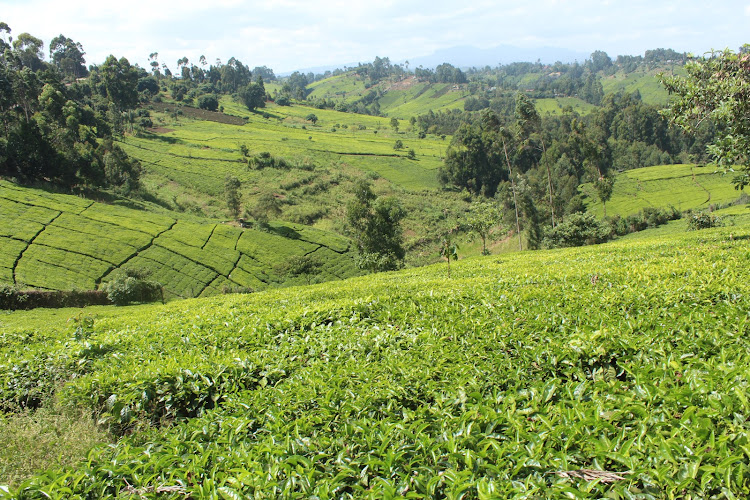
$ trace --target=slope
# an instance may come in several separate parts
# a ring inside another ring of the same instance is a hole
[[[740,194],[733,186],[728,176],[718,173],[714,167],[684,164],[682,165],[663,165],[630,170],[617,174],[612,196],[606,205],[607,215],[627,216],[638,212],[648,207],[666,208],[671,206],[681,211],[703,209],[732,202],[739,198]],[[587,194],[586,202],[589,210],[599,217],[603,216],[603,207],[591,183],[582,185],[582,191]]]
[[[94,289],[116,270],[125,267],[151,270],[153,278],[164,286],[168,297],[192,297],[216,294],[225,289],[242,288],[261,289],[282,284],[299,284],[308,282],[312,276],[290,274],[286,264],[293,256],[314,259],[319,267],[315,280],[339,279],[359,274],[349,241],[341,236],[301,225],[272,223],[266,231],[247,229],[214,221],[196,219],[182,220],[151,212],[98,203],[72,196],[19,187],[9,182],[0,181],[0,247],[0,283],[51,290]]]
[[[104,308],[88,309],[91,320],[85,339],[74,340],[62,315],[42,317],[21,313],[2,316],[4,341],[0,346],[1,402],[9,406],[24,402],[24,388],[31,384],[42,394],[62,385],[57,397],[87,410],[102,409],[102,420],[124,436],[115,445],[98,447],[75,469],[46,471],[14,491],[23,498],[81,496],[324,498],[514,498],[742,497],[750,486],[747,456],[750,368],[750,288],[745,274],[750,228],[745,226],[711,230],[590,247],[472,259],[457,262],[450,280],[443,265],[357,278],[328,285],[130,308],[127,315]]]

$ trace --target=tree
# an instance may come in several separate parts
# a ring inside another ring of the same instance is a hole
[[[240,192],[241,184],[240,180],[236,177],[228,174],[225,179],[225,197],[228,209],[232,217],[237,217],[240,211],[241,205],[241,194]]]
[[[199,108],[211,111],[215,111],[218,109],[219,103],[217,96],[214,94],[204,94],[198,98],[198,106]]]
[[[716,126],[717,139],[706,148],[718,165],[728,172],[733,172],[736,166],[740,166],[740,172],[733,179],[736,189],[741,189],[750,184],[750,54],[744,53],[736,54],[729,50],[718,52],[712,52],[701,58],[692,59],[685,66],[687,77],[672,76],[672,77],[661,76],[661,82],[673,97],[670,108],[662,113],[672,122],[691,134],[695,134],[699,125],[705,121],[713,122]]]
[[[470,231],[474,232],[482,241],[482,255],[489,255],[486,245],[486,241],[490,236],[491,231],[499,224],[502,219],[502,213],[494,203],[485,201],[479,201],[471,204],[467,218],[466,225]]]
[[[404,148],[404,145],[402,141],[403,140],[397,139],[394,144],[393,148],[396,150],[400,150]]]
[[[74,79],[86,76],[88,71],[85,65],[85,61],[84,57],[85,53],[80,43],[77,43],[61,34],[51,40],[49,50],[51,59],[53,64],[57,66],[63,74]]]
[[[541,128],[541,119],[533,103],[524,93],[520,92],[516,94],[516,103],[515,114],[522,138],[522,147],[536,147],[535,144],[539,143],[543,156],[546,151],[545,143],[539,132]],[[548,190],[551,222],[553,227],[555,226],[554,207],[554,202],[550,161],[545,161],[548,180]]]
[[[393,117],[390,121],[390,126],[395,130],[393,131],[398,132],[399,126],[399,121],[397,118]]]
[[[44,45],[42,40],[33,36],[28,33],[21,33],[12,43],[14,53],[18,56],[23,66],[29,68],[33,71],[39,71],[44,65],[43,61],[44,55],[43,49]]]
[[[355,186],[354,199],[347,204],[347,220],[349,228],[356,242],[359,253],[359,264],[361,268],[373,271],[384,271],[397,269],[402,267],[405,254],[401,224],[401,220],[405,217],[406,213],[397,200],[393,197],[379,198],[372,191],[371,185],[366,181],[361,181]]]
[[[114,106],[116,111],[119,112],[134,108],[138,103],[138,93],[137,88],[139,77],[137,69],[130,65],[129,61],[123,57],[118,60],[115,56],[109,55],[99,70],[103,85],[107,96]]]
[[[440,253],[441,257],[445,257],[447,259],[448,271],[448,278],[450,279],[451,275],[450,260],[458,260],[458,246],[455,242],[453,238],[454,229],[445,234],[441,242]]]
[[[262,82],[258,83],[251,83],[246,86],[241,93],[241,98],[248,109],[252,111],[256,109],[265,107],[266,94],[264,86]]]
[[[308,121],[313,122],[311,123],[316,124],[318,120],[318,118],[315,114],[311,113],[307,115],[305,119]]]
[[[603,204],[604,215],[606,218],[606,203],[611,197],[613,190],[615,179],[614,177],[603,177],[598,178],[595,184],[596,189],[599,197]]]

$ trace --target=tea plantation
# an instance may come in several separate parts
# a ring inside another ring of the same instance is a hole
[[[617,175],[611,200],[606,203],[607,214],[625,216],[637,213],[645,208],[665,208],[670,206],[680,211],[693,210],[705,210],[712,206],[728,204],[738,199],[743,194],[732,187],[731,175],[719,173],[715,167],[687,164],[680,165],[662,165],[628,170]],[[591,183],[582,185],[582,190],[587,194],[588,210],[600,217],[604,214],[603,207]]]
[[[94,289],[120,268],[133,268],[149,270],[153,279],[164,286],[167,297],[196,297],[219,293],[224,289],[260,289],[281,284],[306,284],[313,276],[291,273],[286,265],[292,256],[316,261],[315,279],[319,281],[344,278],[361,274],[355,263],[355,252],[347,239],[335,234],[296,224],[270,223],[267,230],[245,229],[219,222],[180,220],[152,212],[99,203],[72,196],[19,187],[9,182],[0,180],[0,284],[52,290]]]
[[[0,403],[8,409],[41,404],[54,393],[63,404],[89,410],[119,438],[113,444],[96,448],[75,468],[49,470],[8,488],[6,496],[21,498],[592,498],[747,498],[750,493],[750,284],[747,279],[750,231],[746,215],[737,215],[734,226],[571,249],[519,253],[461,260],[452,267],[452,280],[443,264],[313,286],[116,309],[97,306],[83,311],[17,312],[0,315]],[[32,215],[41,228],[56,216],[38,203]],[[158,251],[190,257],[177,236]],[[152,233],[179,230],[181,222],[153,220]],[[217,261],[205,268],[219,274],[225,262]],[[216,230],[201,237],[212,242]],[[243,233],[235,250],[243,251]],[[71,204],[69,211],[89,209]]]

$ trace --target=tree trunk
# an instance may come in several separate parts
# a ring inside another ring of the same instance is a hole
[[[522,249],[522,241],[520,227],[519,214],[517,202],[516,195],[515,185],[512,173],[512,169],[507,151],[506,141],[505,143],[504,137],[501,136],[505,156],[507,165],[509,170],[509,175],[511,182],[515,213],[516,223],[519,242],[519,251],[523,250]]]
[[[553,199],[553,191],[551,179],[551,171],[548,160],[546,166],[548,177],[548,185],[550,205],[551,216],[552,228],[556,227],[555,226],[554,206]],[[542,142],[543,158],[546,150],[543,140]]]

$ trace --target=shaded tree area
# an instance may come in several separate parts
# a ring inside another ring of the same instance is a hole
[[[733,181],[737,189],[741,189],[750,184],[750,54],[750,45],[744,44],[738,54],[729,50],[713,52],[704,57],[692,59],[686,66],[687,77],[662,77],[662,83],[674,97],[669,108],[664,113],[673,123],[694,137],[700,135],[702,126],[707,122],[716,126],[715,138],[706,147],[706,151],[717,164],[727,172],[736,172]]]
[[[364,180],[355,185],[354,198],[348,203],[346,216],[349,230],[357,245],[359,256],[358,261],[361,268],[373,271],[384,271],[402,268],[405,254],[401,222],[407,213],[394,197],[379,197],[373,192],[370,184]]]
[[[709,123],[699,126],[700,133],[690,136],[673,127],[660,115],[658,107],[643,103],[639,94],[618,93],[605,96],[599,108],[586,116],[579,115],[571,108],[564,109],[562,114],[541,116],[526,93],[516,92],[513,104],[504,101],[500,113],[489,107],[479,112],[455,111],[444,113],[429,113],[416,118],[414,125],[428,131],[454,133],[438,178],[445,187],[465,190],[472,194],[496,199],[503,205],[507,225],[525,233],[528,246],[534,248],[539,246],[548,232],[568,217],[585,209],[579,189],[580,184],[591,182],[595,187],[595,196],[605,203],[611,195],[614,172],[651,165],[706,160],[706,145],[714,135],[713,126]]]
[[[126,115],[138,104],[138,72],[125,58],[117,59],[111,55],[100,67],[92,67],[88,80],[76,82],[77,78],[90,72],[85,68],[84,51],[80,44],[62,35],[55,37],[50,45],[51,63],[44,60],[44,42],[24,32],[9,44],[11,29],[6,23],[0,23],[0,133],[0,174],[13,177],[22,182],[49,181],[68,187],[108,187],[127,194],[138,188],[140,169],[138,162],[130,159],[112,140],[112,135],[122,132],[127,121]]]
[[[464,72],[460,69],[448,63],[442,63],[436,67],[434,71],[430,69],[426,69],[419,67],[415,69],[415,75],[418,79],[432,83],[447,83],[460,84],[467,83],[468,80]]]

